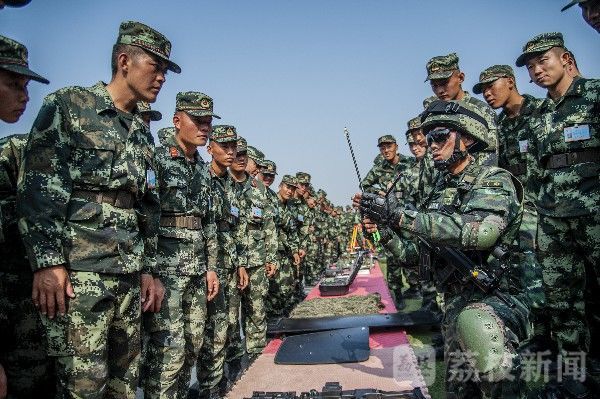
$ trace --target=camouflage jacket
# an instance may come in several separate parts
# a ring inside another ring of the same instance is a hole
[[[267,189],[262,182],[252,177],[246,173],[246,180],[243,182],[234,182],[234,187],[235,195],[239,203],[240,213],[240,218],[244,220],[243,226],[246,226],[246,230],[238,229],[237,240],[238,245],[247,248],[247,260],[240,260],[241,264],[249,268],[258,267],[262,267],[267,263],[277,264],[276,255],[278,243],[274,219],[274,215],[270,201],[267,195]]]
[[[247,255],[246,240],[236,244],[237,230],[246,231],[246,220],[240,217],[240,211],[233,187],[233,182],[229,173],[225,173],[222,177],[217,176],[209,165],[209,171],[211,178],[211,184],[213,203],[217,233],[218,244],[217,267],[218,271],[234,269],[246,265],[239,262],[247,259]]]
[[[384,159],[380,162],[376,162],[362,181],[362,189],[366,192],[378,193],[387,191],[388,187],[394,180],[398,173],[402,173],[408,166],[408,157],[401,154],[397,154],[401,157],[399,161],[396,165],[393,165],[388,161]]]
[[[297,234],[298,238],[298,243],[299,249],[303,249],[306,250],[308,243],[308,236],[310,224],[311,223],[310,216],[308,212],[308,207],[302,199],[294,199],[289,201],[288,202],[289,208],[292,215],[295,221]]]
[[[24,248],[17,225],[16,203],[17,185],[18,176],[22,163],[22,154],[26,143],[27,135],[13,135],[0,139],[0,255],[2,262],[1,272],[24,272],[30,274],[32,270],[28,267]]]
[[[555,217],[571,217],[597,213],[600,209],[600,137],[600,80],[592,79],[576,78],[563,97],[554,102],[548,98],[541,119],[541,127],[536,138],[535,152],[542,171],[541,187],[536,203],[539,213]],[[573,158],[573,154],[582,154],[586,153],[595,159],[584,161]]]
[[[157,196],[148,187],[146,176],[153,169],[154,141],[136,108],[131,115],[117,110],[104,84],[100,82],[91,88],[75,87],[65,88],[47,96],[33,125],[24,154],[23,170],[19,180],[18,201],[19,226],[33,270],[64,264],[68,269],[106,273],[129,273],[141,270],[154,271],[156,264],[156,242],[160,209]],[[100,192],[104,196],[123,199],[111,203],[100,198]]]
[[[423,237],[431,243],[460,249],[478,265],[488,272],[498,272],[501,266],[498,260],[491,255],[491,249],[500,244],[507,248],[513,248],[517,236],[522,214],[522,199],[518,197],[512,176],[506,171],[499,168],[482,166],[473,161],[459,175],[452,175],[448,173],[438,174],[434,189],[425,204],[425,209],[419,212],[408,210],[403,211],[400,221],[400,229],[411,234]],[[451,296],[460,295],[473,295],[480,296],[483,294],[472,284],[466,284],[456,272],[442,285],[439,280],[439,274],[446,264],[447,260],[434,258],[431,262],[434,278],[441,292],[445,292]],[[520,265],[510,263],[509,270],[502,275],[501,287],[505,292],[519,296],[525,293],[528,282],[523,279],[523,271]],[[479,237],[479,226],[484,220],[497,226],[500,232],[500,238],[494,243],[482,243],[482,237]]]
[[[214,210],[211,206],[213,201],[212,197],[211,180],[207,166],[197,151],[193,162],[187,160],[182,149],[177,143],[175,136],[170,136],[165,141],[165,146],[156,148],[155,158],[157,191],[160,199],[161,209],[161,218],[186,217],[196,217],[201,219],[201,228],[193,229],[163,225],[159,228],[157,258],[157,273],[162,274],[189,275],[200,275],[208,270],[216,270],[218,246]]]
[[[532,126],[539,127],[539,123],[534,123],[533,118],[539,119],[539,111],[542,104],[543,100],[535,98],[529,95],[525,94],[523,103],[519,115],[513,118],[509,118],[503,110],[498,117],[499,166],[509,171],[521,181],[525,189],[526,198],[530,201],[534,201],[539,191],[539,184],[541,172],[538,167],[533,155],[529,150],[529,145],[530,141],[535,140],[535,131]]]
[[[275,221],[278,237],[278,251],[290,255],[299,251],[299,242],[296,222],[293,215],[290,210],[289,205],[289,200],[287,203],[283,203],[275,192],[269,189],[268,191],[272,206],[276,213]]]

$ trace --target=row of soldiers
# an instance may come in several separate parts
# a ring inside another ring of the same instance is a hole
[[[149,125],[163,116],[150,107],[163,85],[167,71],[180,73],[181,68],[169,58],[171,44],[163,34],[139,22],[122,22],[111,57],[112,79],[108,84],[100,82],[91,87],[67,87],[47,95],[29,134],[5,137],[0,144],[2,224],[0,286],[1,397],[20,398],[134,398],[139,384],[147,398],[187,398],[194,364],[198,383],[191,396],[220,398],[248,363],[266,347],[266,317],[284,317],[304,296],[303,282],[315,283],[326,264],[333,262],[345,248],[357,213],[333,206],[324,190],[314,190],[309,173],[282,176],[277,192],[270,188],[277,173],[277,165],[239,135],[234,125],[213,125],[213,99],[196,90],[177,93],[172,127],[158,131],[160,146],[155,148]],[[16,41],[0,35],[0,92],[2,96],[1,121],[14,124],[25,111],[29,79],[48,84],[48,80],[29,69],[27,49]],[[205,163],[197,149],[206,145],[211,159]]]
[[[527,41],[515,63],[519,67],[526,67],[532,82],[548,91],[545,100],[519,93],[513,69],[508,65],[494,65],[482,71],[472,91],[483,96],[485,103],[461,88],[465,77],[455,53],[430,59],[426,66],[427,78],[435,95],[423,101],[424,112],[408,122],[406,137],[413,159],[399,154],[395,137],[386,134],[378,139],[380,154],[362,184],[365,192],[356,195],[353,202],[365,217],[364,224],[370,232],[379,231],[388,254],[388,277],[398,303],[406,296],[423,297],[423,307],[443,314],[442,325],[448,398],[590,398],[599,396],[599,321],[597,293],[600,273],[600,80],[583,78],[573,54],[565,45],[562,33],[543,33]],[[468,259],[466,271],[464,258],[439,248],[457,249]],[[410,287],[402,291],[402,270]]]

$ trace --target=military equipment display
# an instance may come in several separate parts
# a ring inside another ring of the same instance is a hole
[[[365,255],[365,251],[359,251],[354,259],[347,269],[343,270],[333,277],[324,277],[319,283],[319,291],[322,296],[335,296],[344,295],[348,293],[350,286],[354,281],[362,265],[363,259]]]
[[[321,391],[311,390],[308,392],[303,392],[298,395],[294,392],[253,392],[252,398],[243,398],[246,399],[424,399],[426,398],[420,388],[414,388],[413,390],[401,391],[385,391],[374,389],[365,389],[343,390],[341,385],[336,382],[327,382]]]

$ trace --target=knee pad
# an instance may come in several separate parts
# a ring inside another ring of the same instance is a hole
[[[456,331],[459,344],[461,348],[467,355],[467,362],[478,372],[480,377],[489,381],[499,381],[504,379],[512,372],[514,359],[517,355],[510,342],[504,322],[500,319],[492,307],[483,303],[474,303],[465,307],[458,315],[456,323]]]

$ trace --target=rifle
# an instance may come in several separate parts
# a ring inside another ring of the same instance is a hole
[[[244,399],[387,399],[426,399],[420,387],[411,390],[397,391],[383,391],[375,389],[366,389],[344,390],[338,382],[327,382],[321,391],[313,390],[296,395],[296,392],[253,392],[253,397]]]

